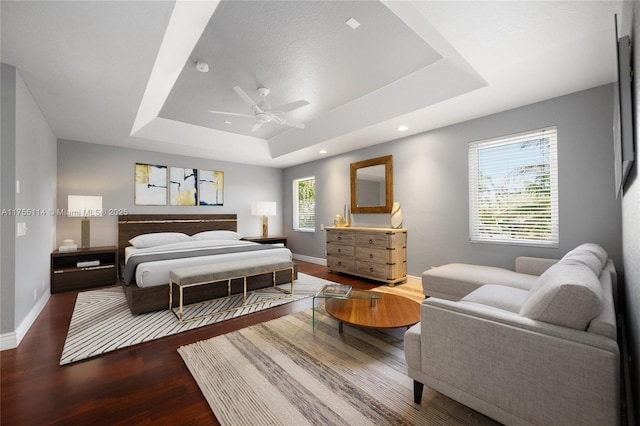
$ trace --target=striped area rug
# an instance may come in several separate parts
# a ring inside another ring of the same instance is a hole
[[[330,281],[299,273],[294,286],[294,297],[288,296],[275,300],[269,298],[279,295],[286,296],[276,289],[264,289],[250,293],[247,300],[247,306],[242,307],[242,295],[236,295],[229,298],[216,299],[207,303],[190,306],[184,311],[187,318],[209,313],[227,311],[217,315],[182,324],[178,323],[174,315],[168,309],[140,315],[132,315],[130,311],[124,294],[120,286],[78,293],[75,306],[59,364],[64,365],[144,342],[160,338],[290,302],[312,296]],[[280,286],[288,290],[291,284],[284,284]]]
[[[179,348],[179,352],[221,425],[470,425],[497,425],[494,421],[426,387],[421,405],[413,403],[413,381],[407,376],[403,348],[404,329],[378,330],[345,326],[343,335],[338,333],[336,321],[326,316],[321,308],[316,308],[316,319],[321,318],[316,330],[312,330],[311,310],[290,315]]]

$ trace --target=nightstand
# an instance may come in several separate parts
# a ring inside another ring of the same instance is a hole
[[[117,248],[113,246],[83,248],[70,252],[62,252],[55,250],[51,255],[51,293],[56,293],[110,285],[114,285],[117,280]]]
[[[266,236],[268,237],[257,236],[245,237],[241,239],[245,240],[264,244],[275,244],[282,243],[286,248],[287,244],[287,237],[282,235],[278,236]]]

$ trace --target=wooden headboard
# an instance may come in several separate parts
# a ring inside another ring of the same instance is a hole
[[[125,248],[130,246],[129,240],[138,235],[149,233],[166,232],[181,232],[190,235],[205,231],[214,230],[222,230],[237,231],[237,214],[133,214],[131,215],[120,215],[118,218],[118,250],[119,264],[124,263]]]

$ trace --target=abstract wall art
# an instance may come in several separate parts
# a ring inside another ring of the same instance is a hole
[[[134,200],[136,205],[167,205],[167,166],[136,163],[135,168],[135,189]]]
[[[224,172],[220,171],[198,170],[198,181],[199,201],[199,205],[206,206],[222,206],[224,202]]]
[[[198,173],[197,169],[175,167],[171,167],[170,170],[169,183],[170,205],[183,206],[193,206],[197,205],[197,181]]]

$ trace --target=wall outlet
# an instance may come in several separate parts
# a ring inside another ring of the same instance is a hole
[[[25,222],[18,222],[16,225],[16,236],[18,237],[26,235],[27,231],[27,226]]]
[[[324,224],[320,224],[320,230],[324,230]]]
[[[37,289],[34,289],[33,292],[34,299],[32,300],[36,301],[37,299]]]
[[[19,194],[20,192],[20,181],[18,180],[16,180],[16,193]]]

